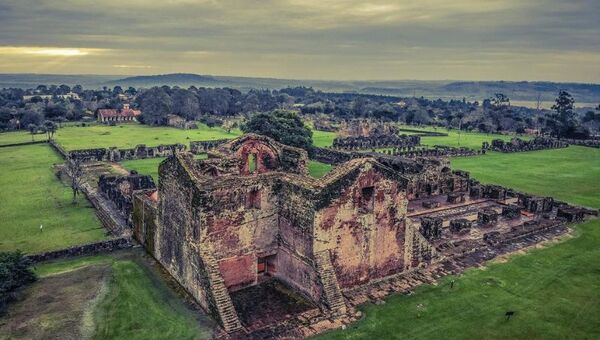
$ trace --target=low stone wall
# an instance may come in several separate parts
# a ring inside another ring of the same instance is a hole
[[[353,158],[352,153],[338,150],[335,150],[330,148],[326,148],[314,147],[313,150],[313,159],[323,163],[334,165],[338,165],[348,161]]]
[[[378,136],[370,136],[366,137],[362,136],[352,137],[338,137],[333,140],[333,147],[338,149],[349,150],[355,150],[390,147],[413,147],[420,144],[420,136],[416,135],[382,135]]]
[[[403,128],[399,128],[399,131],[405,132],[409,132],[418,134],[419,136],[438,137],[444,137],[449,135],[446,133],[430,131],[425,131],[417,129]]]
[[[42,140],[44,141],[32,141],[19,143],[5,144],[0,145],[0,148],[6,147],[23,146],[29,145],[42,144],[47,143],[47,140]]]
[[[170,156],[178,152],[186,151],[186,146],[182,144],[177,144],[161,145],[152,147],[148,147],[141,143],[134,148],[128,149],[119,149],[115,147],[107,148],[99,148],[75,150],[68,152],[68,155],[84,162],[103,161],[109,161],[116,162],[124,160],[130,160]]]
[[[537,137],[531,140],[527,141],[517,138],[513,138],[508,142],[498,139],[493,139],[490,145],[488,142],[483,142],[482,147],[483,150],[491,150],[506,153],[530,151],[538,150],[562,148],[566,148],[569,144],[561,140],[547,137]]]
[[[587,147],[600,148],[600,139],[587,139],[583,140],[579,139],[561,139],[561,141],[565,142],[572,145],[586,146]]]
[[[478,155],[485,154],[486,150],[475,150],[468,148],[463,147],[459,148],[450,147],[444,146],[440,146],[436,145],[433,149],[410,147],[393,148],[392,150],[387,150],[382,153],[389,155],[398,156],[407,158],[426,157],[459,157],[474,156]]]
[[[200,154],[205,153],[216,148],[220,145],[230,141],[230,139],[218,139],[220,140],[202,141],[194,141],[190,142],[190,151],[194,154]]]
[[[60,154],[63,159],[65,159],[68,157],[68,153],[57,143],[53,140],[50,140],[49,143],[52,148]]]
[[[122,249],[132,248],[133,244],[131,237],[121,237],[123,238],[112,239],[98,242],[75,246],[69,248],[30,255],[25,256],[34,263],[64,258],[88,255],[93,255],[103,253],[107,253]]]

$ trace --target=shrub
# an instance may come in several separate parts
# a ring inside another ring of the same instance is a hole
[[[3,311],[8,303],[15,298],[15,293],[18,288],[33,282],[36,280],[36,276],[30,269],[31,262],[19,251],[12,252],[0,252],[0,313]]]

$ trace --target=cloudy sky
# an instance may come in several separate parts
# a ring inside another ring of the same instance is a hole
[[[131,74],[157,74],[179,72],[207,74],[309,79],[377,80],[419,79],[510,80],[541,80],[587,82],[600,82],[600,0],[413,0],[384,1],[296,0],[101,0],[0,0],[0,73]]]

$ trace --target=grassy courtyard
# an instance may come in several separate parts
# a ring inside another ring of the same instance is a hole
[[[139,144],[145,144],[148,146],[154,146],[162,144],[170,144],[179,143],[189,146],[189,141],[194,141],[224,139],[232,139],[242,134],[238,129],[234,129],[229,133],[222,128],[218,127],[210,128],[203,124],[198,124],[199,129],[185,130],[169,127],[153,127],[141,124],[132,123],[114,126],[100,125],[94,125],[83,127],[71,126],[58,129],[55,136],[55,140],[63,147],[68,150],[95,148],[103,148],[116,146],[120,148],[132,148]]]
[[[215,325],[203,312],[190,309],[174,291],[165,283],[164,279],[141,250],[114,253],[110,255],[92,256],[49,262],[37,266],[35,270],[40,279],[25,290],[23,298],[13,304],[9,310],[8,315],[0,316],[0,334],[9,338],[74,338],[113,339],[209,339]],[[38,299],[43,299],[44,303],[40,304]]]
[[[389,297],[384,305],[367,305],[360,307],[367,317],[345,330],[327,333],[319,337],[326,339],[385,339],[394,338],[423,339],[553,339],[561,338],[590,339],[600,338],[600,261],[600,219],[594,219],[576,227],[576,235],[557,244],[530,251],[527,255],[513,255],[507,263],[491,263],[484,269],[472,269],[456,279],[453,290],[449,288],[450,277],[446,277],[436,286],[420,286],[411,296],[397,295]],[[600,208],[600,150],[588,148],[572,147],[565,149],[513,154],[492,154],[481,157],[453,159],[453,167],[471,171],[473,176],[482,180],[540,194],[553,195],[570,202]],[[506,320],[504,312],[516,311],[512,320]]]
[[[508,186],[530,193],[550,196],[584,206],[600,208],[600,149],[577,146],[570,146],[570,148],[505,154],[493,152],[480,157],[456,158],[452,160],[452,168],[470,171],[471,176],[483,182]]]
[[[88,201],[84,197],[79,198],[76,205],[71,204],[71,189],[59,182],[52,169],[53,163],[62,163],[61,159],[47,144],[0,148],[0,168],[2,172],[0,179],[0,244],[0,251],[19,249],[28,253],[33,253],[63,248],[74,245],[105,239],[105,232]],[[42,224],[44,231],[39,231]]]

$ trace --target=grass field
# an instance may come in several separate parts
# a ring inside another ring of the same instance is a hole
[[[148,146],[155,146],[161,144],[168,144],[181,143],[188,146],[190,141],[210,140],[221,139],[234,138],[242,134],[237,128],[228,133],[220,127],[210,128],[202,124],[198,124],[199,129],[185,130],[169,127],[153,127],[141,124],[133,123],[115,126],[99,125],[93,125],[85,127],[65,127],[57,130],[55,137],[56,141],[67,150],[108,147],[131,148],[139,144],[145,144]]]
[[[500,139],[508,141],[515,136],[510,135],[490,134],[475,132],[471,132],[461,131],[459,135],[458,130],[454,129],[449,130],[444,128],[440,128],[427,126],[422,127],[400,126],[403,128],[444,133],[448,134],[448,136],[421,137],[421,143],[428,146],[441,145],[456,147],[466,147],[474,149],[480,149],[484,141],[490,142],[494,139]],[[531,137],[525,136],[518,136],[522,139],[528,139]],[[410,132],[400,132],[402,133],[411,134]]]
[[[327,164],[312,160],[310,160],[308,166],[310,176],[317,178],[319,178],[325,175],[332,169],[332,165]]]
[[[600,207],[600,149],[575,146],[568,147],[570,148],[506,154],[493,152],[479,157],[458,158],[452,159],[452,168],[470,171],[472,177],[486,183],[505,185],[530,193],[541,195],[546,195],[581,205],[596,208]]]
[[[313,145],[319,147],[325,147],[330,146],[333,144],[333,140],[336,136],[336,132],[329,132],[316,130],[312,130],[313,134],[312,139],[313,137]]]
[[[420,286],[411,296],[395,295],[387,299],[385,305],[365,305],[361,307],[367,317],[345,330],[327,333],[319,337],[325,339],[556,339],[596,339],[600,338],[600,252],[600,219],[594,219],[576,227],[576,236],[554,245],[530,251],[527,255],[515,255],[506,263],[493,263],[483,269],[472,269],[456,279],[453,290],[449,286],[450,277],[446,277],[436,286]],[[526,191],[547,195],[553,195],[570,202],[600,208],[600,191],[598,187],[600,176],[600,150],[588,148],[572,147],[567,149],[507,154],[492,154],[481,157],[453,159],[453,167],[470,171],[476,178]],[[504,312],[515,311],[514,317],[507,322]]]
[[[0,168],[2,172],[0,179],[0,251],[19,249],[28,253],[33,253],[63,248],[74,245],[105,239],[105,231],[96,217],[93,209],[86,199],[81,197],[76,205],[71,204],[71,190],[58,181],[52,170],[52,163],[62,163],[61,159],[47,144],[0,148]],[[41,233],[40,224],[44,225]]]
[[[31,134],[27,131],[15,131],[11,132],[4,132],[0,133],[0,145],[14,144],[21,143],[31,142],[32,138]],[[33,140],[37,141],[47,140],[47,136],[44,132],[44,134],[35,134]]]
[[[189,312],[178,297],[168,290],[164,282],[157,278],[151,278],[141,265],[133,261],[125,260],[112,262],[112,275],[106,297],[100,302],[94,313],[94,320],[95,328],[94,339],[187,339],[210,338],[212,330],[208,328],[203,328],[193,314]]]
[[[215,326],[205,313],[187,307],[182,300],[165,282],[162,275],[154,266],[141,250],[128,250],[107,255],[83,257],[40,264],[34,269],[40,280],[27,288],[23,298],[10,307],[8,315],[0,316],[0,338],[73,338],[116,339],[209,339]]]
[[[153,158],[134,160],[127,160],[120,163],[129,170],[136,170],[138,173],[152,176],[156,184],[158,180],[158,167],[161,162],[166,158],[161,157],[157,158]],[[206,159],[208,155],[204,154],[200,154],[195,156],[196,159]]]

